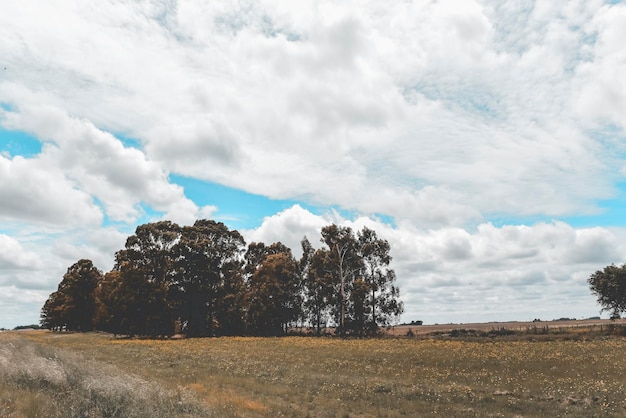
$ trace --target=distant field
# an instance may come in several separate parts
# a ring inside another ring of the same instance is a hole
[[[607,329],[597,326],[544,334],[545,338],[535,339],[532,333],[509,337],[458,339],[443,336],[411,338],[353,339],[295,337],[275,338],[232,338],[161,340],[119,339],[106,334],[60,334],[43,331],[0,333],[0,417],[43,416],[128,417],[132,416],[299,417],[374,417],[427,416],[465,417],[626,416],[626,337],[608,334]]]
[[[578,328],[599,327],[603,326],[606,327],[616,325],[626,325],[626,319],[612,320],[604,319],[598,320],[569,320],[565,321],[507,322],[474,323],[454,324],[403,325],[390,328],[386,333],[390,335],[405,336],[410,329],[415,334],[424,335],[439,332],[448,332],[454,330],[474,330],[486,332],[493,330],[505,329],[525,332],[535,328],[539,329],[546,328],[553,330],[557,329]]]

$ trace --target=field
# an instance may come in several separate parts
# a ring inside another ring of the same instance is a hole
[[[464,417],[626,416],[626,338],[596,326],[551,330],[541,328],[511,335],[482,336],[467,330],[409,338],[351,339],[295,337],[275,338],[233,338],[158,340],[124,339],[105,334],[77,334],[36,331],[0,333],[0,417],[174,417],[255,417],[276,416],[299,417],[374,417],[429,416]]]

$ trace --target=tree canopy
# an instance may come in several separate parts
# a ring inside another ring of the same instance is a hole
[[[299,260],[294,257],[290,248],[279,242],[268,245],[261,242],[246,244],[239,232],[213,220],[198,220],[191,226],[181,227],[169,221],[150,223],[138,226],[134,235],[127,238],[125,247],[115,254],[115,265],[111,271],[103,275],[90,260],[80,260],[69,268],[56,291],[52,293],[42,308],[41,325],[51,329],[82,331],[96,330],[129,335],[164,335],[181,332],[193,337],[228,335],[283,335],[295,328],[310,328],[319,335],[327,326],[334,327],[340,335],[369,335],[397,320],[403,309],[393,270],[388,267],[391,261],[389,242],[378,238],[373,230],[365,228],[356,234],[349,228],[332,224],[322,229],[321,248],[315,249],[305,237],[302,241],[302,256]]]
[[[58,287],[57,291],[52,293],[42,308],[41,319],[42,326],[51,329],[64,329],[74,331],[91,331],[93,327],[93,320],[96,310],[95,291],[102,279],[102,274],[93,264],[91,260],[82,259],[69,267]]]
[[[589,277],[588,281],[591,291],[597,298],[598,303],[602,306],[602,311],[610,311],[613,318],[619,318],[622,313],[626,312],[626,265],[618,266],[613,265],[606,266],[602,271],[598,270]]]

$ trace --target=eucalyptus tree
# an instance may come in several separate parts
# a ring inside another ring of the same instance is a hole
[[[160,221],[140,225],[136,228],[135,233],[127,238],[125,248],[116,252],[113,270],[121,273],[120,275],[109,277],[110,281],[115,279],[112,283],[108,283],[99,293],[100,298],[109,302],[115,307],[112,313],[115,317],[110,319],[114,324],[121,315],[131,315],[123,321],[129,333],[158,334],[170,333],[175,327],[175,304],[170,301],[171,287],[174,281],[176,256],[173,249],[181,238],[182,230],[180,226],[170,221]],[[119,300],[114,301],[111,295],[107,295],[106,291],[114,292]],[[133,295],[132,292],[140,292],[140,295]],[[133,307],[134,302],[137,306]]]
[[[191,226],[183,227],[180,240],[173,249],[175,256],[175,274],[172,284],[175,288],[175,298],[177,309],[181,321],[184,325],[189,336],[209,336],[218,334],[222,325],[218,320],[223,316],[225,307],[222,301],[227,296],[225,289],[236,287],[227,285],[239,275],[242,266],[241,257],[245,243],[243,238],[238,231],[228,229],[223,223],[210,220],[198,220]]]
[[[166,290],[163,285],[150,279],[142,270],[125,268],[107,273],[95,292],[97,307],[95,319],[96,329],[117,334],[158,336],[159,335],[171,335],[174,330],[174,323],[172,319]]]
[[[302,305],[300,294],[300,279],[297,262],[290,251],[268,255],[252,275],[249,282],[249,290],[247,299],[249,332],[256,335],[283,335],[287,333],[291,325],[299,318]]]
[[[139,270],[146,274],[146,279],[152,282],[168,284],[174,273],[174,257],[173,248],[180,241],[182,230],[180,226],[170,221],[161,221],[137,226],[135,234],[127,238],[125,248],[117,252],[114,270],[130,269]]]
[[[327,247],[327,253],[325,259],[325,268],[329,275],[330,282],[335,290],[334,304],[331,299],[331,304],[340,335],[345,336],[347,329],[346,324],[347,306],[348,296],[350,292],[354,281],[358,273],[362,268],[362,261],[358,254],[358,248],[357,241],[351,228],[339,226],[335,224],[331,224],[322,228],[321,233],[321,240]]]
[[[330,272],[327,269],[329,254],[328,249],[318,249],[313,252],[307,265],[303,282],[304,290],[304,297],[303,308],[306,320],[315,330],[317,335],[321,335],[322,325],[325,327],[330,313],[331,301],[333,297],[334,290]]]
[[[67,269],[57,291],[52,293],[44,305],[41,312],[41,322],[44,327],[55,329],[65,329],[71,331],[92,331],[96,306],[94,292],[102,279],[102,272],[95,267],[90,259],[81,259]]]
[[[357,235],[359,255],[362,261],[362,267],[361,276],[363,283],[360,287],[362,291],[366,291],[370,294],[366,305],[368,309],[364,309],[364,314],[369,310],[369,321],[367,321],[367,332],[376,332],[379,326],[388,325],[403,313],[403,305],[399,298],[399,290],[395,283],[396,278],[395,271],[389,267],[392,259],[390,252],[390,245],[388,241],[379,238],[374,230],[364,227]]]

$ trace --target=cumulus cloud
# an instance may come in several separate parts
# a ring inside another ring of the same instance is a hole
[[[348,210],[375,224],[377,214],[393,218],[395,226],[376,224],[395,244],[398,270],[435,286],[420,300],[435,303],[437,286],[452,288],[471,281],[473,287],[447,296],[451,306],[460,306],[473,289],[490,289],[488,282],[529,283],[526,295],[557,282],[581,283],[582,266],[611,261],[618,256],[619,234],[609,229],[576,229],[557,221],[524,226],[493,226],[489,220],[525,217],[551,219],[602,213],[598,202],[618,197],[624,174],[623,143],[626,100],[624,37],[626,5],[608,1],[571,1],[564,5],[526,0],[510,3],[481,0],[389,2],[375,1],[306,1],[291,5],[271,0],[256,2],[108,2],[95,8],[75,0],[43,5],[27,0],[5,2],[0,19],[0,123],[3,128],[29,132],[44,143],[40,154],[29,157],[0,153],[0,219],[14,229],[68,228],[62,260],[78,254],[80,248],[107,264],[103,247],[74,235],[78,228],[96,235],[103,224],[116,223],[121,235],[138,222],[163,218],[184,224],[218,213],[219,201],[201,207],[168,178],[172,174],[207,180],[262,196]],[[248,231],[249,239],[284,242],[293,247],[335,215],[320,218],[297,206],[265,219],[261,227]],[[513,296],[493,294],[494,305],[516,307]],[[407,283],[414,307],[421,296],[414,280]],[[137,141],[133,148],[118,139],[123,136]]]
[[[113,220],[128,222],[136,221],[143,215],[140,203],[145,203],[155,210],[165,213],[168,219],[185,223],[193,222],[201,213],[206,214],[208,209],[202,210],[186,197],[182,188],[169,182],[168,173],[157,164],[147,159],[143,151],[125,146],[114,136],[97,128],[91,122],[70,117],[55,107],[30,106],[23,110],[9,112],[4,110],[0,120],[6,128],[26,131],[47,140],[40,155],[31,159],[16,157],[11,162],[1,156],[7,180],[4,185],[7,202],[14,202],[14,211],[9,204],[4,209],[13,217],[22,217],[33,211],[31,219],[55,219],[63,225],[63,219],[73,221],[94,216],[92,211],[101,216],[101,211],[93,201],[101,203],[107,216]],[[31,184],[22,182],[25,173],[32,177]],[[65,216],[58,216],[65,208],[70,209]],[[72,197],[75,201],[81,198],[80,204],[71,204]]]
[[[10,159],[0,156],[0,212],[0,217],[6,221],[19,220],[38,223],[69,225],[92,225],[99,224],[102,220],[102,212],[93,202],[90,196],[86,193],[73,187],[72,183],[68,181],[59,167],[52,166],[43,158],[27,159],[17,156]]]
[[[244,234],[248,241],[272,242],[279,240],[292,248],[297,256],[301,238],[306,234],[314,246],[319,248],[320,228],[333,222],[359,230],[366,226],[377,231],[379,237],[390,241],[393,264],[408,318],[420,318],[429,322],[468,321],[485,319],[502,321],[542,318],[580,316],[596,316],[598,311],[589,292],[586,280],[600,266],[612,263],[619,263],[626,248],[621,239],[623,233],[602,228],[575,229],[562,222],[497,227],[490,223],[481,224],[473,231],[457,228],[422,229],[393,227],[375,218],[361,217],[351,220],[334,213],[315,215],[297,205],[274,216],[266,218],[261,226]],[[576,312],[571,311],[572,303],[577,306]]]
[[[7,61],[32,69],[34,62],[47,62],[48,77],[37,81],[31,75],[11,73],[10,82],[29,87],[31,97],[44,97],[105,129],[132,134],[143,143],[148,159],[157,161],[168,170],[218,182],[275,198],[305,196],[313,203],[332,204],[359,211],[420,219],[432,225],[462,225],[488,214],[518,212],[556,216],[595,210],[594,199],[610,197],[615,191],[604,175],[612,170],[597,143],[591,141],[574,104],[579,96],[580,109],[618,109],[607,95],[593,95],[603,103],[584,104],[598,82],[611,79],[600,68],[620,73],[616,47],[623,8],[593,2],[573,3],[562,9],[522,2],[513,7],[475,1],[454,3],[421,2],[388,6],[373,2],[362,5],[321,3],[306,12],[268,2],[250,4],[202,3],[134,5],[122,3],[105,7],[98,14],[74,4],[26,15],[24,6],[12,3],[10,12],[23,18],[3,21],[12,35],[5,42]],[[134,193],[128,178],[109,177],[111,188],[101,187],[102,199],[113,217],[128,218],[138,214],[132,204],[115,205],[118,182]],[[126,163],[144,158],[128,151],[117,167],[101,167],[139,179]],[[50,38],[26,29],[45,13],[50,15],[43,28],[55,33]],[[122,6],[131,11],[121,24],[114,17]],[[76,23],[71,31],[61,29],[61,15]],[[624,90],[612,82],[610,90],[619,96]],[[18,32],[28,48],[16,48]],[[95,24],[101,36],[76,36],[93,32]],[[53,80],[65,93],[49,88]],[[52,54],[50,45],[66,45]],[[383,189],[388,199],[374,199]],[[167,201],[175,192],[160,192]],[[98,172],[83,180],[97,181]],[[576,180],[580,187],[562,187]],[[148,169],[145,164],[134,164],[135,169]],[[105,57],[96,51],[112,51]]]
[[[35,253],[27,251],[23,248],[19,241],[9,236],[0,233],[0,267],[2,270],[23,269],[31,269],[38,266],[41,268],[42,264],[40,258]]]
[[[319,241],[321,228],[331,223],[323,217],[315,215],[298,205],[293,206],[272,216],[265,218],[259,227],[251,230],[243,231],[244,237],[248,243],[253,242],[263,242],[269,244],[276,242],[281,242],[291,248],[295,256],[301,256],[301,242],[305,235],[312,245],[316,248],[320,247]]]

